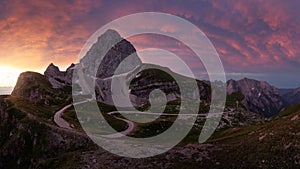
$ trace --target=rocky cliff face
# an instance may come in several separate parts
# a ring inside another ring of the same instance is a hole
[[[245,97],[245,98],[242,102],[246,107],[248,109],[251,111],[261,114],[266,117],[269,117],[277,113],[283,108],[287,105],[286,104],[284,100],[280,95],[279,90],[273,86],[269,85],[267,82],[254,80],[245,78],[238,81],[233,80],[229,80],[227,83],[227,90],[228,94],[239,91],[243,93]]]
[[[295,88],[297,89],[294,89],[287,93],[283,95],[283,97],[288,104],[292,104],[299,103],[300,101],[300,88]]]

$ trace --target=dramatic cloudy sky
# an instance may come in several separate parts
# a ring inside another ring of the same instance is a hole
[[[286,1],[282,0],[264,1],[233,1],[228,0],[218,1],[172,1],[146,1],[82,0],[53,0],[49,1],[31,0],[0,0],[0,86],[11,85],[19,72],[29,70],[41,72],[52,62],[64,69],[73,62],[77,62],[79,52],[86,41],[98,28],[109,22],[122,16],[138,12],[163,12],[173,14],[188,20],[200,28],[209,38],[217,50],[223,63],[228,78],[238,79],[245,76],[251,78],[267,81],[276,86],[288,88],[300,86],[300,17],[299,13],[300,1],[296,0]],[[138,49],[155,44],[157,48],[164,45],[171,49],[176,49],[176,43],[166,43],[169,39],[158,41],[156,36],[144,36],[131,39]],[[196,70],[197,66],[192,58],[188,61]],[[132,25],[139,24],[138,21]]]

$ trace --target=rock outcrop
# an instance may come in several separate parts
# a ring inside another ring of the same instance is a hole
[[[45,76],[41,74],[34,72],[23,72],[25,73],[21,73],[14,88],[11,95],[15,96],[22,97],[32,102],[42,104],[62,104],[59,102],[64,102],[69,98],[68,93],[69,93],[68,89],[64,88],[60,89],[54,89],[51,84]]]

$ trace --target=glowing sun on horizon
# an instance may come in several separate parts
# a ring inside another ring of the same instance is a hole
[[[0,64],[0,87],[13,87],[16,83],[19,75],[22,71],[22,70],[9,66],[1,66]]]

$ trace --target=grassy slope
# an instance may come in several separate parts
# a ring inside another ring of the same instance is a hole
[[[236,167],[239,165],[244,167],[279,168],[299,167],[300,158],[299,154],[300,150],[300,134],[299,130],[300,126],[299,120],[300,114],[300,104],[296,104],[286,109],[278,115],[278,117],[271,121],[261,125],[242,127],[237,127],[228,129],[215,133],[209,142],[218,146],[223,147],[221,151],[214,154],[215,158],[218,159],[221,165],[229,167]]]
[[[113,106],[102,103],[98,103],[99,107],[101,110],[103,116],[110,125],[117,131],[122,131],[127,128],[127,123],[123,121],[117,119],[110,115],[105,114],[112,111],[116,111],[116,108]],[[76,112],[74,108],[74,106],[72,106],[72,107],[68,109],[63,113],[62,117],[69,123],[74,125],[75,129],[82,130],[81,124],[79,123]],[[93,116],[96,115],[95,112],[99,112],[99,110],[89,110],[89,108],[94,107],[89,105],[91,103],[84,103],[79,107],[83,109],[84,113],[86,116],[90,116],[90,118],[94,118]],[[100,118],[95,116],[95,119]]]
[[[61,103],[60,105],[48,105],[50,106],[44,105],[36,104],[29,101],[21,97],[15,96],[9,96],[8,99],[10,101],[15,104],[13,106],[13,107],[24,112],[26,112],[35,116],[41,121],[53,124],[55,123],[53,121],[54,113],[62,107],[65,103]]]

